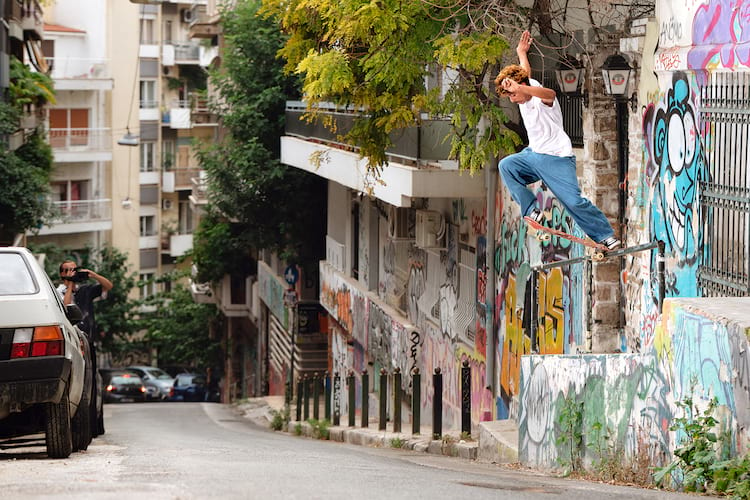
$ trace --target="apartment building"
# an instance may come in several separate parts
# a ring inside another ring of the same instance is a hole
[[[218,55],[217,39],[211,35],[200,40],[190,38],[191,27],[205,20],[207,0],[183,0],[154,3],[139,3],[139,37],[138,116],[140,135],[138,143],[139,223],[140,278],[145,281],[175,269],[175,260],[192,249],[192,233],[198,222],[200,202],[191,204],[190,196],[203,179],[196,155],[197,144],[212,142],[217,134],[218,117],[209,110],[206,69]],[[153,287],[145,287],[140,294],[149,295],[157,290]]]
[[[136,109],[136,103],[130,97],[136,72],[137,28],[136,7],[129,4],[100,2],[93,0],[60,0],[48,6],[44,13],[44,39],[41,43],[44,63],[54,82],[57,102],[49,106],[47,115],[48,137],[54,156],[54,167],[51,177],[51,197],[55,216],[49,223],[27,239],[31,243],[51,243],[72,252],[101,248],[104,244],[111,244],[128,255],[131,270],[139,267],[139,257],[136,242],[138,199],[136,158],[128,147],[118,145],[117,140],[128,128],[128,119]]]

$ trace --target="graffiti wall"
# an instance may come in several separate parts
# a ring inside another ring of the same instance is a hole
[[[518,418],[521,357],[535,349],[537,353],[550,354],[577,353],[584,343],[584,329],[583,264],[579,263],[551,269],[537,274],[536,284],[532,282],[532,266],[540,263],[569,259],[583,255],[582,247],[555,235],[548,241],[538,241],[521,218],[516,205],[508,198],[505,202],[506,209],[498,226],[494,263],[496,272],[498,293],[496,302],[499,362],[499,387],[496,405],[497,419]],[[537,202],[548,214],[548,226],[573,234],[583,235],[570,216],[557,202],[548,190],[536,186]],[[531,315],[531,299],[536,287],[538,311],[535,319]],[[532,338],[532,320],[537,334]],[[509,196],[503,189],[501,196]]]
[[[683,435],[669,429],[675,417],[684,416],[676,404],[691,395],[699,408],[706,408],[708,400],[715,397],[720,405],[716,413],[731,433],[731,442],[735,453],[747,453],[750,442],[750,368],[748,334],[750,323],[743,312],[750,306],[750,299],[726,299],[721,311],[708,299],[672,299],[667,301],[650,350],[643,354],[627,354],[564,356],[525,356],[521,363],[521,393],[519,458],[524,464],[554,469],[570,458],[570,450],[558,440],[566,427],[565,405],[578,404],[583,416],[585,461],[590,464],[601,456],[602,451],[615,442],[629,458],[647,454],[652,464],[659,465],[669,459]]]
[[[382,366],[390,373],[397,368],[402,372],[402,388],[409,397],[413,393],[411,372],[417,367],[421,374],[421,412],[423,423],[431,424],[434,395],[433,375],[438,368],[443,376],[443,426],[460,426],[460,390],[459,377],[461,363],[467,359],[472,369],[472,421],[492,420],[494,407],[486,373],[487,337],[485,298],[487,269],[486,240],[487,217],[484,200],[457,199],[429,207],[443,212],[446,222],[445,248],[425,250],[403,241],[393,241],[381,230],[381,254],[377,293],[365,291],[358,281],[344,276],[324,262],[320,265],[321,287],[320,301],[341,327],[333,344],[335,369],[345,374],[354,369],[358,379],[365,368],[377,373]],[[362,230],[359,238],[366,238],[371,232]]]

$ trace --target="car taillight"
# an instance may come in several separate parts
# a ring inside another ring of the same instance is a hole
[[[107,384],[106,391],[111,392],[114,390],[114,386],[111,384],[109,384],[108,386]]]
[[[59,326],[44,326],[32,328],[17,328],[14,332],[13,342],[10,355],[11,359],[18,358],[48,356],[62,355],[64,350],[62,332]]]
[[[143,386],[141,386],[140,389],[142,393],[146,393],[146,388]]]

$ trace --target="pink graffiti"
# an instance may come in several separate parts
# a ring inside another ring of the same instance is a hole
[[[693,19],[692,38],[692,47],[688,55],[688,67],[692,69],[702,69],[707,68],[709,64],[721,62],[725,67],[733,67],[737,65],[750,66],[750,48],[746,42],[750,42],[750,4],[746,2],[737,2],[733,0],[711,0],[707,3],[699,6]]]
[[[681,59],[680,57],[679,50],[676,46],[675,48],[668,49],[658,54],[659,65],[664,69],[667,70],[675,69],[679,68]]]

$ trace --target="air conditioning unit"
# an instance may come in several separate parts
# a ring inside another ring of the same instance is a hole
[[[193,11],[190,9],[182,9],[181,12],[181,18],[182,22],[187,23],[191,23],[193,20],[194,14],[193,16]]]
[[[165,210],[171,210],[172,206],[172,202],[173,203],[171,199],[163,199],[162,202],[162,209]]]
[[[413,223],[413,218],[410,222],[411,210],[409,207],[399,207],[391,206],[388,215],[388,235],[391,240],[414,240]]]
[[[417,247],[424,248],[444,248],[443,239],[445,234],[446,226],[443,214],[437,211],[425,210],[417,210],[416,215],[416,239],[415,243]]]

